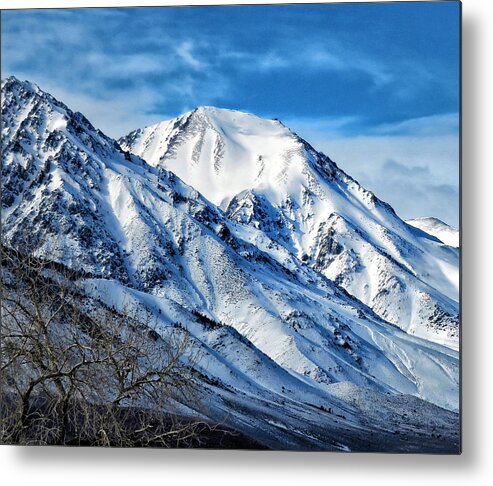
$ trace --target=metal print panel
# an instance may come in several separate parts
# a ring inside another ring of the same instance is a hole
[[[1,439],[4,444],[136,447],[184,447],[456,454],[460,452],[459,189],[460,3],[451,1],[235,6],[21,10],[2,10],[2,152]]]

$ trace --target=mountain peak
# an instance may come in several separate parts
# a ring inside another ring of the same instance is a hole
[[[7,92],[10,91],[17,91],[22,90],[26,92],[35,94],[41,96],[48,97],[54,99],[51,95],[43,91],[36,83],[26,80],[22,81],[15,76],[12,75],[2,80],[1,86],[3,91]]]
[[[57,99],[50,94],[39,87],[36,83],[26,80],[22,81],[12,75],[2,81],[1,90],[2,88],[2,113],[6,110],[12,110],[18,114],[22,112],[21,108],[22,106],[25,110],[32,109],[39,111],[43,105],[48,110],[53,110],[67,117],[74,116],[73,112],[62,102]],[[30,111],[26,111],[23,115],[27,116]]]
[[[456,230],[457,229],[453,227],[442,220],[436,217],[432,216],[427,216],[423,217],[413,218],[405,221],[408,222],[419,222],[433,224],[442,226],[447,227],[451,229]]]
[[[35,87],[40,88],[34,83],[26,80],[24,81],[19,80],[16,76],[12,75],[11,75],[3,79],[2,80],[2,87],[3,87],[8,85],[9,87],[15,85],[34,88]]]
[[[227,113],[228,112],[233,113],[237,112],[242,113],[237,110],[230,109],[218,107],[211,105],[200,105],[195,108],[192,112],[201,113],[212,113],[223,112]]]
[[[174,119],[162,122],[133,132],[120,140],[122,147],[134,151],[141,151],[142,156],[152,165],[158,166],[163,159],[175,160],[177,164],[168,167],[179,176],[183,171],[192,173],[191,185],[194,186],[214,203],[220,205],[226,204],[241,191],[261,185],[274,187],[278,185],[285,186],[293,182],[293,191],[300,180],[296,174],[302,172],[309,158],[305,153],[305,147],[303,141],[277,120],[265,119],[251,113],[211,106],[199,106],[194,110]],[[181,157],[176,158],[174,154],[183,153],[190,162],[185,166]]]
[[[385,319],[417,334],[428,337],[430,316],[422,312],[422,299],[428,299],[435,305],[441,321],[437,331],[445,341],[454,341],[457,336],[456,302],[458,287],[455,273],[444,271],[450,266],[455,269],[455,256],[440,247],[440,242],[410,227],[401,220],[389,205],[381,201],[338,167],[334,162],[276,120],[263,119],[253,114],[207,106],[203,106],[178,118],[133,132],[120,140],[123,148],[140,156],[151,165],[166,168],[174,173],[213,203],[223,209],[232,220],[260,230],[297,257],[330,279],[336,281],[350,293],[370,306]],[[428,255],[442,261],[430,272]],[[403,308],[410,309],[405,317],[402,312]]]
[[[242,130],[249,133],[262,132],[266,130],[271,130],[277,132],[281,129],[291,136],[293,135],[289,128],[284,125],[277,119],[269,119],[261,117],[253,113],[234,109],[216,107],[203,105],[205,106],[199,106],[192,111],[185,115],[193,117],[196,116],[201,119],[206,118],[217,130],[227,130],[233,128]]]
[[[199,105],[193,110],[188,113],[195,113],[215,115],[220,115],[234,117],[234,116],[247,117],[254,117],[261,120],[269,121],[268,119],[259,116],[253,113],[246,111],[236,109],[228,108],[224,108],[211,105]],[[275,121],[279,122],[279,119],[272,119],[271,121]]]
[[[449,225],[438,218],[434,217],[421,217],[412,219],[406,220],[407,223],[437,238],[442,242],[450,246],[459,247],[459,230]]]
[[[2,98],[1,102],[2,116],[4,120],[4,130],[2,134],[2,146],[6,147],[11,140],[19,139],[17,131],[22,128],[25,136],[31,140],[18,149],[26,154],[31,151],[26,146],[33,144],[44,152],[46,148],[41,146],[48,140],[48,146],[55,143],[53,139],[59,140],[55,145],[60,143],[61,138],[72,144],[80,144],[88,146],[89,150],[111,153],[116,149],[117,152],[124,153],[119,145],[94,126],[82,113],[73,111],[62,102],[39,87],[36,83],[29,81],[22,81],[12,75],[2,81]],[[131,157],[126,153],[126,157],[129,161]],[[40,132],[40,127],[44,128]],[[31,132],[29,135],[26,130]]]

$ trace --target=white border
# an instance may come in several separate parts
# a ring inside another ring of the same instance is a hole
[[[333,485],[424,486],[489,485],[488,474],[493,472],[492,459],[493,376],[491,367],[493,338],[492,286],[493,272],[491,257],[493,236],[492,212],[493,158],[491,152],[493,72],[492,54],[493,44],[493,2],[482,0],[463,0],[463,218],[462,222],[463,238],[463,452],[462,456],[432,456],[361,454],[297,453],[218,451],[109,450],[91,449],[0,447],[0,475],[3,484],[28,485],[91,485],[96,484],[145,486],[166,484],[179,485],[269,485],[298,486]],[[102,6],[205,4],[206,2],[104,0],[100,1],[47,1],[0,0],[0,8],[51,8],[63,6]],[[246,0],[240,3],[266,3]],[[215,0],[214,4],[232,3]]]

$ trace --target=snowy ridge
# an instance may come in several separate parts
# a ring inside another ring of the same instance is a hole
[[[431,217],[419,218],[406,220],[407,223],[437,238],[447,245],[457,248],[459,247],[459,230],[445,223],[437,218]]]
[[[408,334],[378,317],[370,308],[341,289],[312,266],[305,265],[290,248],[299,241],[277,242],[272,232],[229,215],[165,168],[149,165],[94,128],[81,114],[74,112],[32,84],[11,78],[2,83],[3,153],[2,223],[4,242],[10,246],[23,245],[27,229],[38,254],[86,272],[87,293],[117,307],[129,302],[151,310],[164,328],[179,323],[188,329],[204,353],[198,368],[204,379],[204,405],[195,413],[227,422],[248,434],[259,435],[264,442],[274,447],[364,448],[369,440],[404,450],[427,443],[431,451],[456,446],[457,415],[434,406],[433,412],[446,431],[443,442],[422,435],[429,417],[432,403],[456,412],[458,405],[458,353],[454,350]],[[381,416],[372,421],[353,403],[351,397],[332,387],[341,381],[374,392],[381,402]],[[408,437],[396,438],[385,421],[397,411],[395,398],[401,394],[417,396]],[[214,136],[208,126],[201,147],[209,146],[219,175],[229,163],[225,133],[214,125]],[[180,134],[171,129],[168,146],[181,147]],[[176,122],[180,126],[194,123],[189,113]],[[370,430],[379,433],[372,439],[366,438]],[[211,145],[208,136],[222,139]],[[195,152],[200,167],[202,150]]]
[[[250,114],[211,107],[202,107],[175,119],[135,131],[120,140],[122,147],[142,157],[152,166],[168,168],[214,203],[225,210],[231,220],[258,228],[268,237],[281,244],[293,255],[343,287],[382,317],[410,333],[457,348],[458,344],[458,254],[440,244],[437,239],[424,233],[418,233],[398,217],[390,206],[377,198],[339,168],[330,158],[316,150],[277,120],[265,120]]]

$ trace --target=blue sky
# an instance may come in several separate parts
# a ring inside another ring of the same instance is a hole
[[[262,116],[278,118],[336,161],[339,165],[382,198],[390,202],[403,217],[436,216],[451,224],[458,225],[458,188],[459,6],[457,2],[387,3],[228,7],[203,7],[2,11],[2,77],[12,74],[35,82],[76,110],[83,112],[93,123],[111,136],[118,137],[135,128],[175,116],[200,105],[211,105],[248,111]]]

